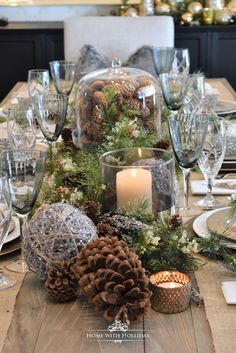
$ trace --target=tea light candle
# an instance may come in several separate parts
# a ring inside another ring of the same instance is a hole
[[[155,310],[166,313],[173,313],[180,312],[184,310],[188,307],[191,295],[191,284],[190,280],[188,276],[182,273],[175,271],[163,271],[154,274],[150,276],[150,281],[152,289],[153,295],[151,300],[152,302],[152,308]]]
[[[184,284],[173,282],[163,282],[165,283],[161,283],[157,284],[158,287],[167,288],[176,288],[184,286],[182,285]]]
[[[131,204],[135,206],[141,201],[147,200],[149,205],[147,211],[151,213],[152,211],[152,177],[151,172],[145,169],[141,168],[128,168],[130,169],[125,169],[121,171],[116,174],[116,179],[117,201],[117,208],[122,208],[126,207]]]

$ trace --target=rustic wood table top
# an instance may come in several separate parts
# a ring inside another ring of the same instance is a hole
[[[124,343],[115,342],[115,337],[106,338],[108,324],[103,319],[101,315],[95,312],[93,306],[80,299],[75,301],[64,304],[54,303],[47,299],[41,283],[35,274],[30,272],[25,275],[18,274],[4,270],[8,274],[17,280],[17,285],[7,290],[0,292],[0,353],[96,353],[100,352],[139,353],[232,353],[236,350],[219,351],[214,344],[214,334],[211,330],[204,306],[199,307],[193,303],[186,311],[176,314],[163,314],[150,309],[148,313],[140,323],[131,327],[124,337]],[[212,85],[219,90],[222,99],[235,100],[235,93],[226,80],[222,79],[214,79],[209,81]],[[1,106],[5,105],[24,84],[18,83],[1,104]],[[12,254],[7,257],[0,256],[0,266],[4,266],[12,258]],[[200,199],[202,196],[190,196],[190,202]],[[221,197],[222,201],[226,204],[226,197]],[[193,275],[194,287],[198,288]],[[233,328],[225,327],[222,330],[228,330]],[[191,218],[184,221],[191,223]],[[218,313],[219,323],[221,313]],[[192,178],[197,178],[195,173]],[[199,210],[199,214],[203,211]]]

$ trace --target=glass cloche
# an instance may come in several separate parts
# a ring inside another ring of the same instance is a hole
[[[76,107],[77,113],[77,130],[74,135],[74,142],[81,148],[85,150],[90,150],[95,149],[103,142],[107,132],[115,126],[115,123],[125,117],[132,120],[135,119],[145,128],[151,132],[159,132],[161,122],[160,113],[160,90],[157,80],[150,74],[142,70],[134,68],[122,67],[119,59],[113,59],[111,68],[98,70],[86,75],[78,82]]]

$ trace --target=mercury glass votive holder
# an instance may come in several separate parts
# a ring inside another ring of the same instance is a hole
[[[151,303],[154,310],[165,313],[177,313],[185,310],[189,305],[190,300],[191,296],[191,282],[189,278],[186,274],[175,271],[163,271],[161,272],[157,272],[150,276],[150,281],[152,293]]]
[[[203,24],[206,25],[212,25],[212,24],[214,20],[214,9],[210,8],[203,8],[201,13],[202,19]]]
[[[168,210],[173,210],[175,206],[175,197],[176,183],[174,159],[172,153],[161,149],[149,148],[126,148],[105,153],[100,157],[100,161],[102,182],[104,186],[103,209],[105,212],[128,208],[138,208],[144,201],[146,206],[146,211],[155,215]]]

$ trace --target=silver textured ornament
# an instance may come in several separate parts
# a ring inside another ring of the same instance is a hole
[[[39,209],[28,224],[25,237],[25,255],[27,263],[30,269],[38,274],[41,279],[45,278],[47,263],[75,258],[85,245],[90,241],[97,238],[96,228],[93,222],[77,208],[67,203],[55,203],[55,204],[44,206]]]

